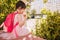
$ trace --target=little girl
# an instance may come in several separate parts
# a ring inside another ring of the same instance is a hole
[[[31,32],[26,25],[26,21],[27,17],[26,18],[26,13],[24,12],[26,7],[25,3],[21,1],[18,1],[16,4],[16,11],[9,15],[8,16],[6,19],[6,21],[2,23],[2,25],[0,27],[2,27],[3,25],[4,31],[5,32],[7,33],[4,33],[0,34],[0,38],[1,37],[5,39],[13,39],[17,38],[17,40],[19,39],[20,40],[44,40],[40,38],[39,38],[35,36],[34,38],[31,33]]]

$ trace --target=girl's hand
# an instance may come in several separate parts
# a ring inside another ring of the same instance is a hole
[[[27,18],[26,12],[25,11],[23,14],[25,21]]]
[[[25,20],[27,19],[27,16],[25,15],[23,15]]]

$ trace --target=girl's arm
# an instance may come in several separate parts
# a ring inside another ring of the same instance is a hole
[[[27,17],[26,15],[22,15],[24,16],[23,20],[24,18],[23,22],[20,18],[19,22],[20,20],[19,24],[20,28],[21,27],[25,24]]]
[[[0,26],[0,28],[4,26],[4,21]]]

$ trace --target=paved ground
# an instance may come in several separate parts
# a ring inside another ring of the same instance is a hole
[[[0,37],[0,40],[44,40],[44,39],[39,37],[33,36],[29,37],[24,37],[23,39],[20,37],[13,39],[4,39]],[[0,35],[1,33],[3,31],[0,31]],[[3,34],[3,36],[4,36],[4,35]]]
[[[17,38],[15,39],[4,39],[0,38],[0,40],[45,40],[41,38],[37,38],[29,39],[30,38],[24,39]]]

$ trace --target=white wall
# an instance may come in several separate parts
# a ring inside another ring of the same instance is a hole
[[[36,9],[37,13],[39,13],[42,8],[45,7],[48,9],[50,9],[52,11],[60,10],[60,0],[47,0],[49,1],[45,4],[44,5],[43,0],[36,0],[33,2],[31,2],[31,11],[32,9]]]
[[[60,0],[48,0],[48,2],[46,4],[46,8],[51,10],[52,11],[60,10]]]

